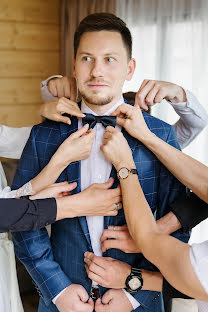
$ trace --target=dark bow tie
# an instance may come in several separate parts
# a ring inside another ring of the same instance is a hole
[[[116,117],[112,116],[95,116],[91,114],[86,113],[85,115],[86,115],[82,120],[83,125],[84,125],[88,123],[89,125],[89,129],[93,129],[96,124],[96,123],[100,123],[106,128],[108,126],[110,126],[115,127],[116,123]]]

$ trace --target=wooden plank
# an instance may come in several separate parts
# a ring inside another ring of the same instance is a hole
[[[0,123],[5,125],[14,127],[31,126],[35,124],[41,122],[39,121],[38,110],[39,106],[38,104],[36,105],[20,106],[16,105],[6,106],[0,106]]]
[[[9,79],[5,78],[0,78],[0,105],[15,105],[13,104],[20,105],[26,105],[30,104],[41,103],[42,101],[40,93],[40,82],[46,78],[46,77],[41,78],[30,78],[26,79],[22,78],[14,78]]]
[[[20,51],[0,51],[0,78],[13,77],[11,78],[20,77],[45,77],[49,76],[53,74],[60,73],[60,63],[59,56],[60,58],[59,52],[36,52],[28,51],[30,52]]]
[[[58,24],[60,23],[60,2],[62,1],[56,0],[0,0],[0,21],[14,21],[31,23]]]
[[[0,49],[15,50],[20,50],[24,49],[40,51],[56,51],[60,50],[60,36],[59,32],[61,27],[58,25],[31,24],[18,23],[4,22],[0,22]]]

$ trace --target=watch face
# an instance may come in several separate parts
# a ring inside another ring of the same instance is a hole
[[[123,179],[127,178],[129,174],[129,172],[127,168],[121,168],[119,171],[119,177]]]
[[[132,290],[136,290],[141,287],[141,282],[139,278],[137,277],[133,277],[129,282],[129,286]]]

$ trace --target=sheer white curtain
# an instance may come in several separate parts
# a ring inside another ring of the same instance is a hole
[[[208,88],[208,0],[203,0],[117,0],[116,5],[116,14],[125,20],[132,33],[133,39],[133,55],[137,62],[137,68],[133,80],[125,85],[125,90],[132,90],[137,91],[143,79],[153,79],[171,81],[180,85],[194,92],[204,106],[208,111],[208,98],[207,94]],[[208,129],[206,129],[183,151],[190,155],[208,165]],[[172,124],[177,120],[177,115],[165,100],[164,103],[158,104],[153,108],[153,114],[159,118],[164,120]],[[199,242],[208,239],[208,221],[204,221],[201,225],[196,227],[193,232],[191,241]]]

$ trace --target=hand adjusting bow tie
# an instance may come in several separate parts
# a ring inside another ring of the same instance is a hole
[[[88,123],[89,125],[89,129],[93,129],[96,124],[96,123],[100,123],[106,128],[108,126],[110,126],[115,127],[116,123],[116,117],[112,116],[95,116],[91,114],[86,113],[84,118],[82,118],[82,120],[83,126]]]

